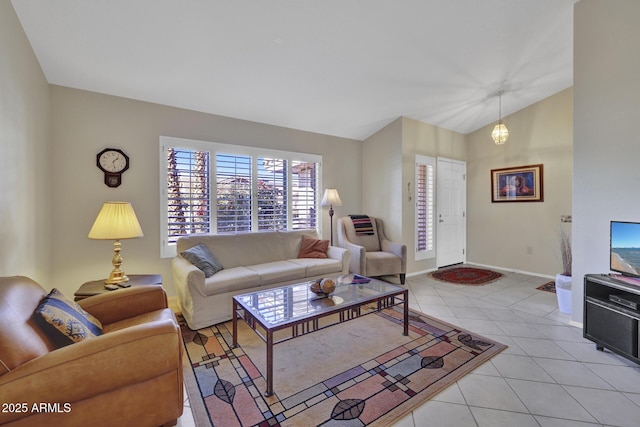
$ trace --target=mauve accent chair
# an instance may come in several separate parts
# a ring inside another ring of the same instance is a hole
[[[397,242],[393,242],[386,238],[382,220],[374,217],[368,217],[371,221],[371,228],[367,234],[356,232],[351,216],[339,218],[337,225],[338,246],[348,249],[351,253],[350,271],[364,276],[375,277],[390,275],[399,275],[401,284],[405,284],[407,252],[406,245]]]

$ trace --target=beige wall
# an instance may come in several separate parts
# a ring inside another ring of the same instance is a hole
[[[436,258],[418,261],[414,260],[415,246],[415,209],[414,200],[410,201],[407,196],[407,183],[411,183],[412,193],[415,189],[415,155],[419,154],[436,158],[441,157],[463,161],[467,161],[467,151],[466,136],[461,134],[408,118],[403,118],[403,178],[402,182],[403,216],[403,240],[407,245],[408,256],[407,269],[409,273],[423,272],[437,268]]]
[[[50,126],[49,87],[10,2],[3,0],[0,4],[0,82],[0,180],[2,187],[0,194],[0,276],[25,275],[33,278],[47,288],[50,283],[50,258],[51,248],[50,227],[51,223],[50,170]]]
[[[363,145],[363,212],[384,219],[386,235],[392,240],[401,241],[407,245],[408,256],[407,271],[409,275],[436,268],[435,258],[418,261],[414,260],[415,246],[415,217],[414,200],[409,200],[407,184],[410,184],[412,199],[414,190],[415,158],[416,154],[434,157],[443,157],[466,161],[466,144],[464,135],[409,118],[403,117],[396,120],[367,139]]]
[[[401,190],[402,174],[402,118],[399,118],[383,128],[367,139],[363,145],[362,161],[363,167],[362,183],[363,187],[362,202],[362,212],[346,212],[348,213],[361,213],[381,218],[384,222],[386,235],[392,240],[400,241],[402,234],[402,194]]]
[[[338,187],[345,206],[336,208],[336,216],[343,211],[356,211],[360,209],[361,179],[361,142],[234,119],[57,86],[51,86],[53,133],[52,175],[53,189],[53,240],[59,243],[60,249],[53,252],[53,282],[66,293],[73,293],[82,282],[107,276],[111,268],[112,242],[89,240],[87,234],[103,202],[110,200],[128,201],[132,203],[145,234],[143,238],[123,241],[124,270],[128,273],[162,273],[167,293],[174,295],[169,259],[160,259],[159,220],[159,139],[161,135],[216,142],[312,153],[323,155],[323,187]],[[122,186],[110,189],[104,185],[102,172],[96,167],[96,153],[107,147],[121,148],[130,158],[130,169],[123,174]],[[323,207],[323,233],[326,239],[329,235],[329,216]]]
[[[560,222],[561,215],[570,215],[572,211],[572,147],[573,143],[572,126],[572,89],[568,89],[504,118],[510,133],[508,141],[502,146],[495,145],[490,136],[494,123],[467,135],[468,150],[467,221],[468,262],[531,273],[552,276],[560,272],[559,241],[560,230],[570,231],[570,224]],[[508,203],[491,203],[491,169],[521,166],[543,163],[544,202]]]
[[[575,213],[573,227],[574,245],[572,317],[575,322],[582,322],[583,308],[583,275],[591,273],[609,273],[609,224],[611,220],[618,220],[640,222],[640,194],[637,187],[640,182],[640,143],[638,139],[638,119],[640,115],[640,58],[637,53],[640,42],[640,3],[636,0],[623,0],[608,2],[582,0],[575,5],[574,24],[574,93],[575,101],[574,124],[575,141],[574,150],[574,177],[573,204]]]

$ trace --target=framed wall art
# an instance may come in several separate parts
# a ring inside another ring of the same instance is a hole
[[[543,164],[495,169],[491,169],[491,184],[492,202],[543,202]]]

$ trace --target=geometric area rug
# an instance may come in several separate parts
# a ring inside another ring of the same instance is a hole
[[[200,426],[316,426],[320,425],[377,426],[389,425],[403,417],[427,400],[503,350],[506,346],[411,309],[409,336],[402,336],[402,310],[396,306],[364,316],[274,345],[273,387],[275,393],[269,397],[263,396],[266,389],[265,371],[266,345],[243,321],[238,320],[238,348],[232,349],[232,325],[231,321],[192,331],[179,316],[186,351],[185,384],[196,423]]]

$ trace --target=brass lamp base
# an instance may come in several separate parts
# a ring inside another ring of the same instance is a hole
[[[129,279],[125,274],[120,268],[123,260],[121,256],[120,257],[121,244],[119,240],[114,241],[114,256],[112,260],[112,264],[114,268],[111,272],[109,278],[105,279],[105,284],[119,284],[127,282]],[[121,285],[119,286],[126,287],[126,285]]]
[[[115,268],[110,274],[109,279],[108,277],[105,281],[106,284],[118,284],[123,282],[127,282],[129,280],[128,276],[125,275],[123,271],[120,270],[116,271]]]

